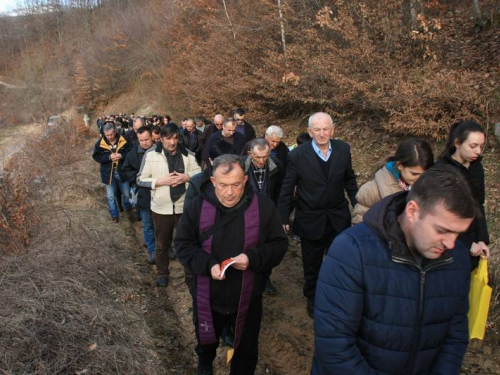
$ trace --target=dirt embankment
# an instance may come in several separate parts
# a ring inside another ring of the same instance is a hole
[[[34,174],[30,175],[30,194],[37,203],[35,210],[39,221],[38,228],[26,253],[0,259],[0,301],[0,373],[67,374],[125,373],[136,374],[194,374],[196,366],[195,344],[190,296],[183,280],[183,269],[177,261],[171,263],[171,284],[165,289],[155,288],[155,268],[147,264],[139,223],[131,224],[124,217],[117,226],[111,223],[106,207],[104,188],[99,179],[98,166],[90,157],[94,140],[93,136],[73,145],[69,133],[41,145],[40,149],[24,150],[22,157],[31,162]],[[302,268],[299,244],[292,239],[290,248],[281,265],[274,270],[272,278],[279,292],[276,296],[264,296],[264,309],[260,343],[260,357],[257,374],[309,374],[313,351],[313,323],[306,313],[306,302],[302,294]],[[489,342],[474,342],[470,347],[463,368],[463,374],[499,374],[498,347]],[[225,362],[227,347],[221,346],[215,364],[217,374],[228,374],[228,366]],[[384,150],[383,146],[373,146],[370,159],[364,166],[366,174]],[[352,142],[355,164],[360,167],[362,159],[359,151],[366,141]],[[48,154],[61,149],[67,150],[63,155],[35,159],[43,149]]]

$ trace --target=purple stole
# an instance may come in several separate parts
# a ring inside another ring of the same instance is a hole
[[[210,303],[209,286],[211,276],[197,275],[197,295],[198,328],[200,344],[205,345],[212,344],[217,342]],[[255,276],[254,272],[247,269],[242,275],[242,284],[235,329],[234,349],[236,350],[240,342],[243,329],[253,290]],[[245,239],[243,253],[254,247],[258,244],[259,232],[259,218],[260,220],[257,194],[254,194],[250,205],[246,210],[244,214],[245,228]],[[203,200],[200,218],[200,235],[215,224],[217,208],[207,201]],[[202,249],[209,254],[211,254],[213,235],[202,243]]]

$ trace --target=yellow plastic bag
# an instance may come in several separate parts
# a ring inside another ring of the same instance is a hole
[[[471,339],[475,338],[482,340],[484,339],[486,324],[490,302],[492,292],[492,288],[488,286],[488,280],[487,259],[481,258],[479,262],[479,266],[471,273],[471,284],[469,298],[470,307],[468,316],[469,324],[469,334]]]

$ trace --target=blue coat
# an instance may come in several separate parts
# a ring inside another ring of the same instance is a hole
[[[459,374],[462,361],[468,342],[468,323],[467,319],[470,276],[469,254],[465,246],[458,242],[453,250],[448,250],[437,260],[425,260],[420,265],[409,252],[396,216],[404,210],[407,192],[390,196],[376,204],[365,216],[365,222],[348,229],[337,237],[330,248],[321,270],[316,290],[315,321],[315,352],[311,374]]]

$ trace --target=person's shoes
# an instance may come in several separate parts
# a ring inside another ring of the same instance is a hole
[[[308,299],[307,306],[307,310],[309,317],[313,319],[314,317],[314,311],[315,303],[314,299]]]
[[[160,287],[166,287],[168,284],[168,278],[163,276],[161,276],[157,278],[157,286]]]
[[[135,223],[136,221],[136,219],[135,214],[133,209],[131,209],[126,212],[128,219],[131,223]]]
[[[200,375],[213,375],[213,366],[212,364],[208,365],[203,365],[199,363],[198,366],[197,374]]]
[[[147,254],[148,258],[148,263],[152,265],[156,263],[155,254],[156,253],[149,253]]]
[[[170,260],[176,259],[176,254],[174,248],[171,246],[168,251],[168,255]]]
[[[272,283],[269,277],[268,279],[267,277],[265,289],[266,294],[270,295],[274,295],[278,292],[277,291],[275,287]]]
[[[111,219],[113,224],[117,224],[119,223],[119,219],[117,216],[116,218],[114,217]]]
[[[229,324],[226,324],[223,328],[221,333],[221,337],[224,343],[228,346],[232,348],[233,348],[234,342],[234,335],[231,328]]]
[[[234,337],[230,334],[222,336],[222,338],[223,340],[226,345],[232,348],[234,347]]]

